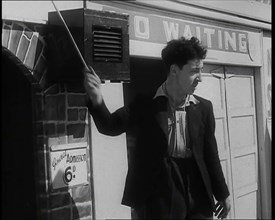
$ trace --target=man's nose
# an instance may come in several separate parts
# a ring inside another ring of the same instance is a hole
[[[198,82],[202,82],[202,73],[200,71],[197,75],[196,81],[197,80]]]

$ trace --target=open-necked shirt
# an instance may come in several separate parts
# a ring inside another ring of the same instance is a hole
[[[190,140],[187,121],[186,116],[186,109],[190,104],[190,102],[197,104],[200,102],[192,95],[188,94],[185,98],[180,105],[176,106],[167,93],[163,83],[158,89],[154,97],[154,99],[159,96],[163,96],[167,97],[169,101],[168,104],[168,153],[171,157],[180,158],[188,158],[192,156],[192,152],[190,148]]]

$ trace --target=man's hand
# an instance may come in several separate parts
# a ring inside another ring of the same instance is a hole
[[[231,206],[230,201],[228,196],[225,200],[218,201],[215,206],[215,217],[216,215],[218,219],[225,219],[229,212],[231,208]]]
[[[103,99],[101,89],[101,81],[97,74],[96,73],[92,74],[91,71],[85,68],[83,69],[84,77],[84,87],[90,100],[93,104],[95,106],[96,106],[100,105],[103,101]]]

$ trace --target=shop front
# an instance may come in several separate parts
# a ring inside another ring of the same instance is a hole
[[[216,123],[216,135],[223,172],[231,194],[231,210],[228,219],[271,219],[271,126],[272,117],[271,108],[271,35],[268,22],[255,21],[252,15],[245,18],[237,16],[242,12],[230,13],[217,7],[215,12],[207,7],[202,8],[182,1],[164,1],[135,1],[131,2],[109,1],[73,1],[69,3],[63,3],[65,11],[64,16],[87,63],[95,67],[102,79],[102,88],[105,101],[111,112],[131,101],[137,93],[149,93],[156,90],[165,79],[166,73],[161,58],[161,51],[168,41],[183,36],[187,38],[196,35],[209,50],[205,60],[202,81],[194,93],[210,100],[213,104]],[[35,17],[35,21],[27,22],[25,17],[29,8],[21,19],[7,16],[2,22],[2,54],[8,60],[4,78],[5,91],[4,104],[11,107],[5,109],[4,121],[7,133],[16,138],[19,129],[23,131],[19,139],[5,139],[5,152],[10,155],[17,151],[16,166],[10,168],[13,183],[8,189],[16,188],[22,179],[30,180],[24,186],[29,191],[35,187],[30,199],[20,199],[22,211],[27,206],[30,215],[35,215],[43,219],[86,219],[129,219],[134,218],[129,207],[120,205],[132,146],[132,135],[127,133],[116,137],[104,136],[97,131],[92,118],[88,114],[85,101],[86,95],[82,83],[82,77],[76,55],[69,38],[60,25],[60,21],[50,3],[40,2],[41,15]],[[114,37],[120,41],[111,43],[111,47],[120,44],[115,51],[115,56],[107,56],[100,43],[98,50],[94,49],[95,42],[107,32],[104,41]],[[16,7],[15,3],[6,2],[4,11]],[[23,163],[29,175],[17,171]],[[23,117],[15,112],[18,108],[25,109]],[[14,89],[14,84],[6,84],[12,80],[24,93]],[[8,201],[10,208],[19,190]],[[10,67],[16,68],[15,75],[11,75]],[[10,217],[13,213],[7,208],[6,216]],[[6,165],[10,162],[7,156],[4,161]],[[82,17],[83,10],[88,19]],[[22,146],[29,150],[18,150]],[[9,94],[16,101],[12,103]],[[18,130],[12,129],[18,124]],[[30,204],[35,199],[37,204]]]
[[[183,36],[189,38],[196,35],[208,49],[208,53],[204,63],[203,80],[194,93],[212,101],[216,122],[216,135],[222,167],[231,195],[231,201],[232,209],[229,215],[228,219],[255,219],[260,218],[264,209],[261,204],[266,198],[262,190],[264,186],[261,174],[264,161],[259,144],[263,144],[260,130],[264,116],[261,115],[263,88],[259,85],[263,84],[263,56],[261,52],[263,48],[263,29],[244,25],[193,16],[184,13],[180,14],[151,7],[139,6],[134,7],[129,4],[108,4],[97,6],[102,10],[129,14],[130,62],[131,87],[135,89],[130,90],[128,84],[124,85],[124,97],[126,103],[130,102],[134,94],[152,92],[165,80],[165,73],[160,54],[167,41]],[[127,134],[127,148],[131,150],[131,136]],[[93,5],[87,4],[87,9]],[[103,202],[98,199],[98,203]]]

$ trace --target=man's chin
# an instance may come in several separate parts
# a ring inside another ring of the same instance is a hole
[[[191,95],[195,92],[195,88],[191,89],[193,90],[190,90],[188,94]]]

